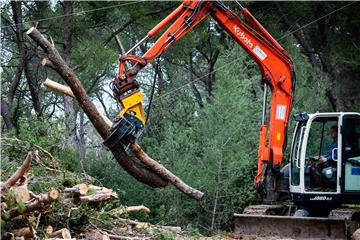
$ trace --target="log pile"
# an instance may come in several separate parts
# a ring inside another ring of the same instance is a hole
[[[162,233],[181,234],[181,228],[177,227],[155,225],[125,218],[129,216],[133,212],[142,212],[146,214],[150,213],[150,209],[143,205],[137,206],[117,206],[119,201],[117,193],[111,189],[94,185],[88,182],[83,182],[69,186],[49,189],[42,193],[36,193],[32,191],[32,182],[29,178],[33,180],[38,176],[33,176],[31,163],[37,164],[36,167],[48,170],[45,174],[50,173],[56,175],[60,168],[55,172],[50,169],[44,164],[38,163],[34,156],[41,157],[38,151],[28,152],[24,161],[14,174],[13,174],[5,181],[0,183],[1,197],[0,212],[1,210],[1,239],[153,239],[155,235]],[[81,224],[70,224],[69,222],[74,215],[78,215],[83,216]],[[103,227],[103,218],[108,220],[113,227],[111,230]]]
[[[102,202],[111,201],[118,199],[117,193],[112,190],[113,189],[108,189],[104,187],[100,187],[92,185],[89,185],[82,183],[69,188],[65,188],[64,191],[64,196],[69,202],[69,200],[73,203],[77,204],[82,203],[94,204]]]

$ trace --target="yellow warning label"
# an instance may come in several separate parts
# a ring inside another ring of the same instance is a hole
[[[281,133],[277,133],[276,138],[279,142],[281,139]]]

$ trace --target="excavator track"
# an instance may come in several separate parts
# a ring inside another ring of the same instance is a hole
[[[243,214],[234,214],[234,232],[235,236],[252,238],[256,239],[256,237],[263,238],[290,239],[348,239],[354,231],[360,227],[360,208],[342,208],[334,209],[330,212],[329,217],[306,217],[284,216],[280,216],[277,214],[290,214],[291,210],[287,206],[279,205],[256,205],[254,206],[250,206],[245,209]]]
[[[346,239],[346,225],[343,219],[336,219],[313,217],[302,217],[282,216],[260,215],[234,214],[235,225],[234,232],[236,235],[244,237],[244,236],[265,237],[275,237],[278,239],[284,238],[291,239]]]

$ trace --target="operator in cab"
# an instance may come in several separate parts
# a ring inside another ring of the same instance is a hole
[[[334,152],[334,156],[332,156],[333,151],[336,147],[337,150],[338,142],[338,127],[337,125],[333,125],[330,129],[330,135],[333,140],[332,143],[328,146],[328,150],[326,155],[324,156],[320,156],[319,161],[320,164],[329,163],[334,160],[333,157],[336,159],[337,159],[337,153],[336,149]]]
[[[330,129],[330,136],[332,140],[331,144],[329,144],[327,152],[325,156],[320,156],[315,164],[315,168],[312,177],[312,182],[314,187],[327,188],[335,188],[334,181],[329,181],[329,180],[334,178],[335,177],[335,173],[331,170],[335,163],[333,159],[337,159],[338,137],[338,127],[337,125],[333,125]],[[325,182],[324,179],[328,179]]]

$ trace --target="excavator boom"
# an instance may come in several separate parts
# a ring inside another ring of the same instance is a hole
[[[119,115],[119,119],[127,119],[130,125],[135,122],[140,130],[145,123],[144,108],[141,101],[143,97],[139,95],[139,86],[135,79],[137,73],[149,63],[158,57],[173,44],[206,18],[210,16],[252,57],[259,67],[264,85],[264,98],[263,117],[260,128],[258,155],[258,171],[255,181],[258,186],[262,186],[270,169],[278,169],[283,159],[283,152],[286,145],[286,134],[293,95],[293,76],[292,61],[288,54],[280,45],[251,14],[248,10],[236,2],[244,19],[240,19],[236,14],[220,1],[186,0],[155,27],[139,42],[124,55],[119,57],[120,64],[119,71],[113,85],[113,90],[123,110]],[[171,23],[171,24],[142,57],[130,55],[137,47],[147,40],[153,37]],[[270,116],[267,118],[267,85],[271,90],[271,101]],[[134,62],[131,68],[126,69],[126,62]],[[275,190],[267,187],[269,192]],[[136,139],[135,135],[132,139]]]

